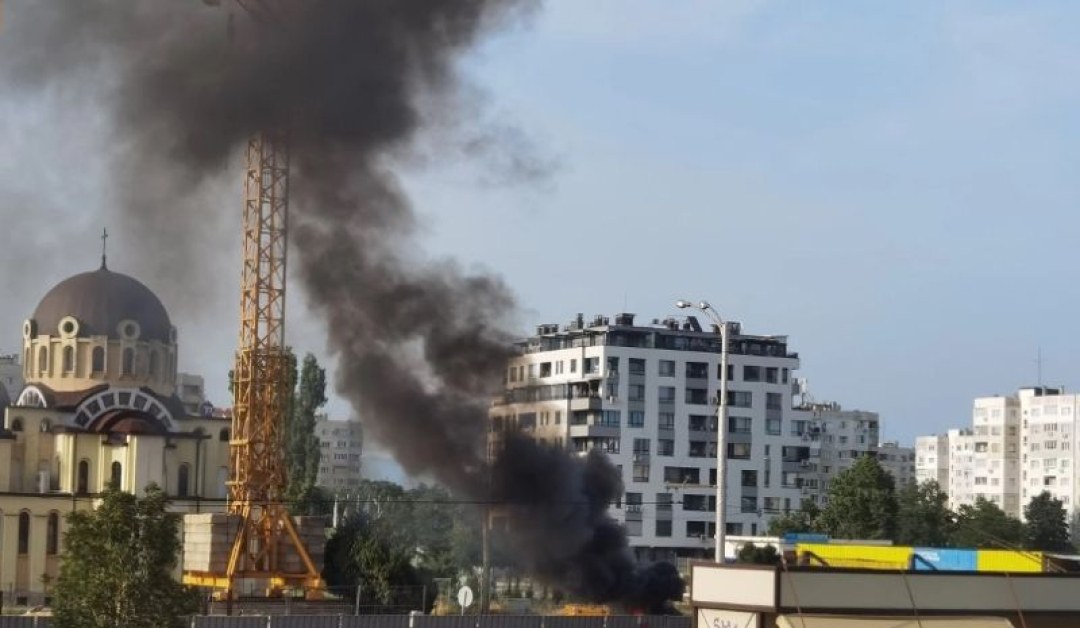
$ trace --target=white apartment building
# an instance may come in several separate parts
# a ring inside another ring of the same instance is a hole
[[[13,400],[17,399],[24,386],[23,371],[23,367],[19,360],[18,354],[0,355],[0,388],[4,389],[0,394],[0,399],[8,399]],[[7,405],[0,402],[0,407]]]
[[[315,432],[320,442],[320,459],[317,485],[337,493],[345,493],[357,487],[362,479],[363,428],[361,422],[344,420],[331,420],[321,415],[316,421]]]
[[[929,481],[935,481],[942,490],[947,492],[949,487],[949,438],[947,434],[918,437],[915,442],[915,474],[916,482],[920,484]]]
[[[1077,493],[1078,487],[1074,455],[1077,433],[1077,415],[1080,410],[1080,395],[1063,393],[1062,389],[1040,388],[1022,389],[1019,393],[1021,416],[1021,475],[1020,498],[1021,508],[1033,498],[1045,491],[1061,501],[1072,521],[1078,497]]]
[[[916,473],[915,452],[914,448],[901,446],[895,441],[880,443],[877,449],[877,458],[882,467],[893,476],[896,489],[915,483]]]
[[[972,427],[968,429],[956,429],[948,431],[949,461],[949,507],[955,509],[964,504],[971,504],[981,497],[996,504],[1012,516],[1020,517],[1020,403],[1017,397],[994,396],[975,399],[973,406]]]
[[[704,329],[694,315],[635,325],[634,314],[618,314],[613,321],[599,316],[587,323],[581,315],[568,326],[540,325],[535,336],[517,342],[518,355],[508,365],[505,393],[491,407],[493,440],[505,429],[519,429],[539,439],[583,453],[596,449],[604,452],[620,470],[626,492],[610,513],[625,524],[639,560],[711,555],[714,535],[718,395],[720,383],[720,338],[717,328]],[[763,534],[771,517],[794,509],[817,492],[803,483],[812,470],[809,413],[792,409],[792,386],[800,358],[788,350],[787,337],[747,335],[734,323],[730,343],[726,467],[727,533],[735,535]]]
[[[839,473],[851,467],[857,458],[864,455],[877,455],[880,423],[878,414],[859,410],[844,410],[839,403],[818,403],[803,401],[798,405],[793,422],[794,430],[803,434],[803,439],[810,444],[810,467],[803,483],[811,491],[809,498],[822,505],[827,501],[827,492],[833,478]]]

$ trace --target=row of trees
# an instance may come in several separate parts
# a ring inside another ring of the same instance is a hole
[[[948,509],[948,497],[936,482],[930,481],[896,488],[892,477],[873,457],[860,457],[852,467],[838,474],[829,487],[827,504],[821,509],[811,502],[805,502],[800,510],[773,520],[769,528],[769,534],[780,535],[790,532],[811,532],[824,533],[836,538],[861,539],[889,539],[901,545],[978,548],[1021,548],[1049,551],[1074,551],[1070,536],[1066,512],[1061,502],[1045,492],[1035,497],[1024,508],[1024,523],[1009,515],[994,503],[981,498],[971,505],[962,505],[955,512]]]

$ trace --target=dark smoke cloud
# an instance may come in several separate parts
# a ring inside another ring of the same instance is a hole
[[[409,473],[435,476],[462,497],[510,502],[515,552],[536,574],[573,595],[599,601],[646,599],[672,569],[635,574],[624,533],[604,512],[622,489],[614,468],[598,456],[581,459],[513,437],[489,474],[484,454],[488,400],[501,381],[507,358],[514,301],[510,291],[497,277],[465,273],[452,263],[424,264],[410,247],[417,220],[392,170],[396,157],[407,155],[432,121],[472,128],[478,112],[460,107],[469,91],[456,62],[486,34],[529,15],[537,2],[524,0],[245,0],[245,5],[273,7],[255,20],[227,1],[218,9],[190,0],[131,1],[73,0],[14,4],[9,10],[14,56],[3,61],[11,82],[28,89],[78,83],[102,94],[112,113],[118,148],[112,170],[124,212],[171,266],[189,271],[205,258],[201,235],[239,204],[195,202],[184,192],[212,187],[256,130],[288,129],[292,141],[292,258],[313,310],[324,316],[338,365],[337,388]],[[462,153],[495,154],[505,173],[526,178],[542,174],[543,164],[520,150],[520,134],[476,129],[463,135]]]

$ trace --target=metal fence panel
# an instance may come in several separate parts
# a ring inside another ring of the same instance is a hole
[[[479,617],[479,628],[542,628],[542,617],[538,616],[516,615],[485,615]]]
[[[402,615],[368,615],[350,616],[346,615],[341,618],[341,628],[409,628],[409,617]]]
[[[267,628],[268,622],[268,618],[264,616],[260,617],[224,616],[196,616],[192,624],[193,628]]]
[[[0,616],[0,628],[34,628],[35,624],[35,617],[11,616]]]
[[[309,615],[307,616],[276,616],[271,618],[270,624],[270,628],[339,628],[340,620],[339,616],[329,615]]]
[[[463,616],[417,616],[410,618],[415,621],[411,623],[409,628],[477,628],[478,621],[478,617],[474,615],[467,615]]]

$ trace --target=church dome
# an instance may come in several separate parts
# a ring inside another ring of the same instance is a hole
[[[145,341],[156,340],[170,344],[174,342],[175,333],[167,312],[158,297],[142,283],[126,275],[110,271],[103,266],[99,270],[76,275],[61,282],[49,291],[38,305],[24,332],[28,338],[41,335],[78,337],[107,336],[113,339],[137,339]]]

